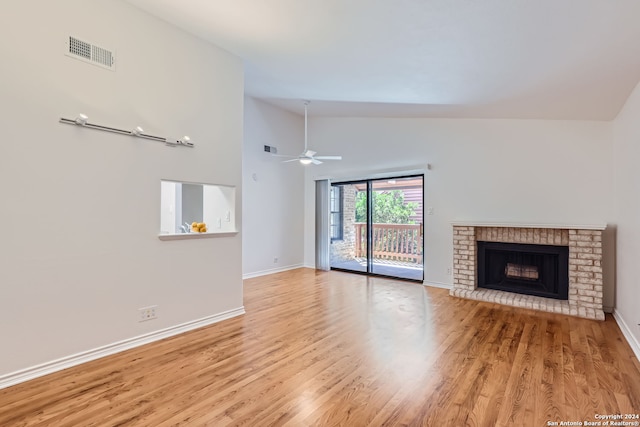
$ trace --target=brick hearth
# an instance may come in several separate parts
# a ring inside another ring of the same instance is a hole
[[[458,223],[453,225],[453,243],[454,247],[453,264],[454,283],[450,292],[452,296],[569,315],[592,319],[604,320],[603,303],[602,244],[602,232],[605,226],[582,226],[497,225],[467,224]],[[569,246],[569,291],[568,300],[560,300],[487,289],[477,288],[477,241]]]

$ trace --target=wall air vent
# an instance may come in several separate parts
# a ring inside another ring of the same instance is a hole
[[[114,51],[90,43],[71,36],[70,35],[66,41],[65,54],[70,57],[104,68],[115,71],[115,55]]]

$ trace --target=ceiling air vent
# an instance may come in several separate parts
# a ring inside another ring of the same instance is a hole
[[[114,71],[115,71],[115,53],[111,50],[87,42],[71,36],[69,36],[66,42],[66,46],[65,54],[73,58]]]

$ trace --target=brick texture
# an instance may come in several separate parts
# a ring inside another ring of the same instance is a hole
[[[575,316],[604,321],[604,313],[602,309],[603,289],[602,258],[602,231],[598,230],[540,228],[497,227],[453,226],[453,288],[450,292],[453,296]],[[477,260],[476,255],[477,241],[569,246],[569,299],[565,301],[500,291],[477,288]]]
[[[356,187],[353,185],[345,185],[343,188],[343,239],[331,242],[331,264],[336,263],[353,260],[355,256],[355,223]]]

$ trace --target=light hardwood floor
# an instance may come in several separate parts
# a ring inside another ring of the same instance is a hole
[[[548,426],[547,421],[595,421],[595,414],[640,414],[640,366],[611,316],[601,322],[448,297],[448,291],[402,282],[342,273],[301,269],[244,281],[246,315],[63,371],[0,391],[0,426],[216,426],[235,425],[258,426],[414,426]]]

